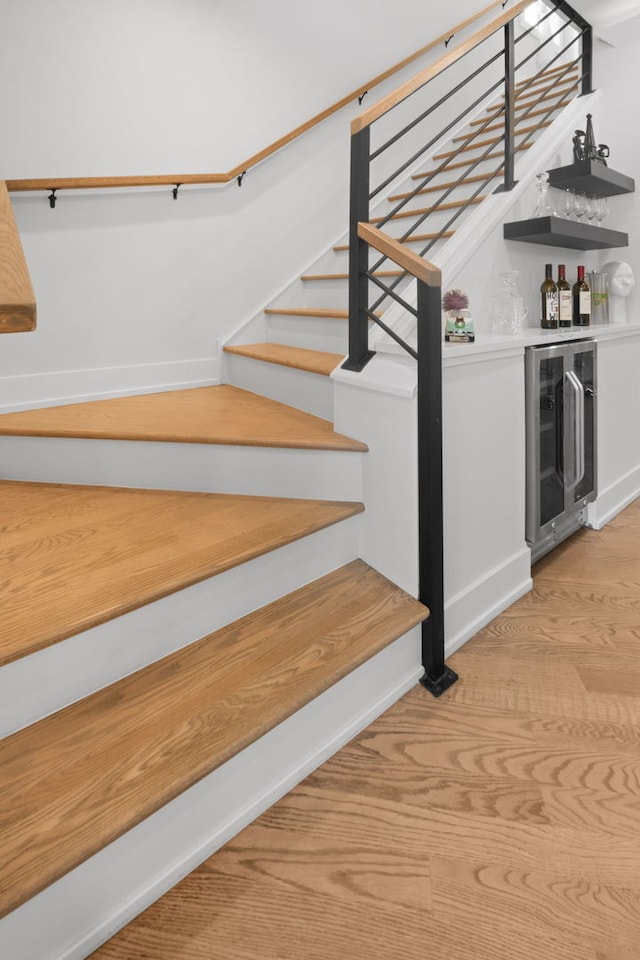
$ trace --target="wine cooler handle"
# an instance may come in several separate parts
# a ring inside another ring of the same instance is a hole
[[[566,377],[570,384],[575,398],[575,419],[573,427],[575,477],[570,486],[576,486],[584,477],[586,467],[585,460],[585,448],[584,444],[585,432],[585,396],[584,387],[574,371],[567,371]]]

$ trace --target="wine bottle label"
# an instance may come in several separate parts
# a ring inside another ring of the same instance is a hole
[[[544,296],[544,312],[545,318],[549,323],[557,324],[558,314],[558,297],[556,292],[547,292]]]
[[[559,319],[560,323],[564,322],[570,325],[572,318],[572,298],[571,291],[561,290],[559,293]]]
[[[579,311],[581,315],[590,315],[591,311],[591,296],[589,290],[581,290],[579,294]]]

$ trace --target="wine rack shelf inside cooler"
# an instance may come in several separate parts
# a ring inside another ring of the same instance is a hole
[[[504,239],[582,250],[590,250],[627,247],[629,242],[628,234],[606,228],[552,216],[548,216],[508,223],[504,224]]]
[[[634,179],[609,168],[601,162],[587,160],[548,170],[550,186],[559,189],[567,189],[577,192],[603,197],[633,193],[635,189]]]

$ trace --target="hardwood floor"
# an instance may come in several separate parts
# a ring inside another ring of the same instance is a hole
[[[601,531],[581,531],[534,568],[534,590],[489,625],[449,661],[462,678],[439,702],[418,687],[229,844],[92,956],[98,960],[469,960],[636,960],[640,954],[640,499]]]

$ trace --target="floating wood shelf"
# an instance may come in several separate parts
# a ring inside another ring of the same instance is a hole
[[[537,244],[583,250],[589,250],[626,247],[629,241],[628,234],[622,232],[556,217],[551,216],[514,222],[504,224],[504,239],[514,240]]]
[[[548,171],[550,186],[560,189],[566,189],[598,196],[612,196],[635,192],[635,180],[610,168],[601,162],[585,160]]]

